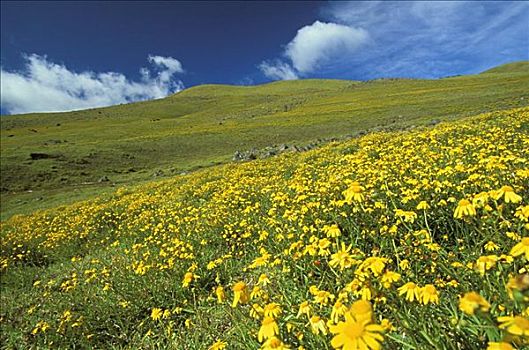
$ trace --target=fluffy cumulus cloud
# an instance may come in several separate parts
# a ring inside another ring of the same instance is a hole
[[[457,74],[468,74],[477,73],[493,66],[513,61],[529,59],[529,2],[503,1],[353,1],[349,2],[328,2],[319,14],[326,22],[318,22],[300,29],[295,37],[285,47],[281,63],[273,66],[285,72],[289,66],[297,76],[319,76],[355,79],[371,79],[381,77],[410,77],[433,78]],[[261,65],[261,71],[271,79],[283,78],[269,67]]]
[[[141,68],[141,81],[132,81],[120,73],[110,72],[98,73],[89,71],[77,72],[70,70],[66,66],[49,61],[46,57],[33,54],[25,57],[25,68],[21,71],[10,71],[1,69],[1,101],[2,109],[12,114],[35,112],[52,112],[73,110],[106,106],[148,99],[160,98],[181,90],[184,86],[180,80],[175,79],[175,75],[184,71],[180,62],[172,57],[152,56],[147,57],[151,68]]]
[[[268,77],[272,79],[297,79],[299,75],[305,75],[313,72],[323,65],[328,65],[334,60],[343,56],[354,55],[356,50],[363,44],[367,42],[369,37],[367,31],[352,26],[316,21],[313,24],[305,26],[298,30],[296,35],[285,48],[284,55],[289,62],[282,60],[276,60],[272,62],[265,61],[259,65],[260,70]]]
[[[287,45],[285,54],[292,62],[293,67],[298,71],[302,73],[312,72],[321,64],[327,63],[334,58],[344,55],[349,55],[354,54],[355,50],[368,39],[368,35],[365,30],[334,23],[324,23],[316,20],[312,25],[306,26],[298,30],[297,34],[291,42]]]

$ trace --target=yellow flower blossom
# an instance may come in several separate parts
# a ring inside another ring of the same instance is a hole
[[[236,283],[233,287],[234,297],[232,305],[233,309],[234,308],[238,305],[238,303],[244,304],[248,302],[249,298],[249,295],[247,285],[243,282],[241,281]]]
[[[514,292],[515,290],[519,292],[523,293],[529,290],[529,274],[525,273],[519,275],[514,277],[510,277],[506,285],[506,288],[511,299],[514,299]],[[527,300],[527,297],[524,297],[525,300]]]
[[[223,287],[222,286],[218,286],[215,288],[215,292],[217,299],[217,303],[222,304],[226,298],[225,292]]]
[[[519,316],[504,316],[496,318],[500,324],[498,328],[508,330],[506,331],[512,334],[525,337],[529,337],[529,319],[525,317]]]
[[[496,255],[490,255],[486,256],[482,256],[477,259],[475,268],[479,271],[481,275],[484,275],[484,273],[494,267],[496,263],[499,259]]]
[[[522,240],[511,249],[510,254],[511,255],[515,257],[522,255],[524,255],[527,261],[528,260],[529,262],[529,237],[523,237]]]
[[[515,193],[513,188],[510,186],[503,186],[497,193],[495,199],[498,200],[502,197],[504,197],[505,202],[508,203],[519,203],[522,199],[522,197]]]
[[[356,320],[371,320],[373,316],[373,312],[371,303],[365,300],[358,300],[353,303],[348,311],[350,313],[354,316]]]
[[[429,304],[430,303],[438,304],[439,302],[439,295],[437,289],[431,284],[426,284],[424,287],[420,288],[419,294],[420,298],[420,301],[425,305]]]
[[[266,340],[263,344],[261,348],[261,350],[290,350],[290,348],[286,345],[278,338],[274,336]]]
[[[408,259],[404,259],[400,261],[399,266],[402,270],[407,270],[409,268],[410,264],[409,260]]]
[[[335,253],[331,255],[331,260],[329,261],[329,265],[334,268],[338,266],[340,267],[340,272],[347,268],[350,268],[356,261],[350,253],[351,249],[351,244],[347,248],[343,242],[342,242],[340,250]]]
[[[318,291],[314,296],[314,302],[318,304],[325,305],[327,305],[329,302],[330,301],[334,299],[334,295],[326,291]]]
[[[382,275],[381,280],[382,284],[384,288],[390,288],[393,283],[399,281],[401,277],[402,276],[398,273],[391,271],[387,271]]]
[[[158,320],[162,317],[163,313],[162,309],[158,308],[153,308],[151,311],[151,316],[152,320]]]
[[[350,204],[354,201],[356,202],[360,202],[364,201],[365,197],[363,193],[364,189],[363,185],[362,187],[358,182],[352,182],[349,186],[343,193],[346,202]]]
[[[309,301],[305,301],[300,304],[297,316],[299,319],[300,315],[305,314],[309,319],[311,310]]]
[[[494,251],[499,249],[500,247],[495,243],[491,241],[490,241],[486,243],[484,247],[486,251]]]
[[[279,329],[277,324],[273,317],[265,317],[262,322],[261,326],[258,333],[258,341],[262,343],[263,341],[272,337],[278,334],[279,334]]]
[[[281,313],[281,308],[279,304],[275,303],[270,303],[266,305],[265,305],[263,309],[264,316],[268,316],[270,317],[277,318]]]
[[[266,274],[261,274],[258,280],[258,284],[263,286],[264,287],[270,283],[270,280]]]
[[[473,204],[469,201],[465,199],[461,199],[463,200],[460,200],[454,212],[454,218],[460,219],[467,216],[475,216],[476,214],[476,210]]]
[[[358,320],[350,313],[345,314],[345,322],[340,322],[334,326],[330,326],[330,332],[336,335],[331,339],[331,344],[334,349],[351,350],[380,350],[380,344],[383,340],[383,335],[381,334],[384,330],[383,327],[377,324],[371,324],[371,320],[365,319]]]
[[[186,289],[193,280],[196,276],[191,272],[187,272],[184,276],[182,283],[182,286]]]
[[[511,344],[504,342],[489,342],[486,350],[514,350],[514,349]]]
[[[398,287],[399,295],[405,295],[406,300],[412,302],[415,300],[420,300],[419,295],[420,297],[420,288],[416,284],[412,282],[408,282],[399,288]]]
[[[466,313],[473,316],[475,312],[478,307],[481,311],[486,312],[490,309],[490,304],[479,294],[475,292],[467,292],[464,296],[460,297],[459,304],[459,308]]]
[[[209,350],[222,350],[226,349],[227,343],[221,340],[217,340],[216,342],[211,345],[208,349]]]
[[[311,327],[312,333],[316,334],[317,335],[321,333],[326,336],[327,332],[327,331],[324,320],[320,318],[321,317],[315,315],[310,318],[309,321]]]
[[[341,235],[341,231],[337,224],[333,224],[335,225],[327,226],[327,225],[323,227],[322,231],[326,234],[327,237],[332,238],[336,238],[340,236]]]
[[[429,205],[426,201],[421,201],[417,206],[416,209],[419,210],[427,210],[431,207]]]
[[[331,318],[332,322],[337,323],[339,320],[348,310],[347,306],[343,304],[340,300],[339,300],[335,302],[331,311],[331,315],[330,320]]]

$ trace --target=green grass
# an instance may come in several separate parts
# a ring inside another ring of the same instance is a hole
[[[483,74],[434,80],[382,80],[363,82],[336,80],[305,80],[276,82],[257,86],[204,85],[188,89],[163,99],[111,107],[63,113],[46,113],[1,117],[1,220],[20,213],[30,213],[37,209],[50,207],[112,191],[114,185],[125,185],[153,180],[155,172],[162,170],[164,176],[172,176],[187,171],[230,161],[235,151],[286,143],[303,144],[319,138],[336,137],[379,128],[398,128],[429,123],[433,119],[448,120],[482,112],[528,105],[529,74],[526,61],[490,70]],[[36,160],[29,159],[32,152],[46,153],[56,158]],[[97,182],[106,175],[110,182]]]
[[[252,312],[275,302],[282,312],[273,316],[278,325],[278,337],[293,349],[331,349],[333,334],[314,334],[308,322],[316,315],[325,323],[331,319],[337,299],[348,308],[363,296],[374,307],[369,322],[381,325],[385,319],[393,324],[384,331],[382,349],[405,349],[472,350],[485,349],[490,342],[506,341],[523,350],[522,338],[514,337],[501,327],[501,316],[527,317],[528,295],[522,272],[528,261],[524,254],[529,226],[529,162],[529,107],[490,113],[402,132],[381,132],[329,145],[302,154],[289,153],[265,160],[218,166],[133,187],[122,187],[112,195],[8,220],[0,228],[0,347],[8,349],[88,348],[205,350],[218,339],[228,342],[227,349],[258,349],[260,344],[258,333],[266,313]],[[460,307],[460,298],[470,292],[479,293],[491,306],[471,311]],[[232,308],[235,295],[232,287],[243,281],[252,298]],[[402,288],[412,281],[420,290],[413,298],[402,295]],[[297,312],[304,301],[312,308],[308,317]],[[217,287],[224,287],[225,299],[218,302]],[[394,272],[394,281],[385,286],[384,276]],[[157,320],[155,310],[166,310],[169,315]],[[189,285],[183,284],[188,272],[194,275]],[[259,283],[263,273],[269,278],[270,284]],[[437,295],[439,300],[424,301],[427,295]],[[342,315],[332,323],[343,321]]]

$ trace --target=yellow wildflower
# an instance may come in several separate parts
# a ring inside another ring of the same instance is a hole
[[[382,275],[381,280],[382,284],[384,288],[391,288],[389,287],[393,284],[392,283],[399,281],[401,276],[400,274],[392,271],[387,271]]]
[[[350,244],[347,248],[343,242],[341,244],[341,250],[340,250],[335,253],[331,255],[331,260],[329,261],[329,265],[334,268],[335,267],[339,266],[341,271],[352,266],[356,261],[350,254],[351,246]]]
[[[183,280],[182,281],[182,286],[186,289],[193,280],[195,276],[194,275],[192,272],[187,272],[184,276]]]
[[[263,309],[264,316],[274,317],[274,318],[278,317],[281,313],[281,308],[279,304],[275,303],[268,303]]]
[[[353,303],[350,308],[348,312],[354,315],[355,319],[359,320],[371,320],[373,316],[373,312],[371,303],[365,300],[358,300]]]
[[[357,272],[362,272],[367,270],[370,270],[374,276],[379,276],[382,272],[383,271],[388,260],[387,258],[379,257],[370,257],[366,259],[358,266]]]
[[[522,240],[511,249],[510,254],[511,255],[515,257],[524,254],[527,261],[528,260],[529,262],[529,237],[524,237]]]
[[[336,238],[340,236],[341,235],[341,231],[337,224],[336,226],[336,224],[329,226],[325,225],[322,230],[326,235],[327,237],[332,238]]]
[[[264,287],[270,283],[270,280],[266,274],[261,274],[258,280],[258,284],[263,286]]]
[[[469,201],[465,199],[461,199],[463,200],[460,200],[454,212],[454,218],[460,219],[466,216],[475,216],[476,214],[476,210],[473,204]]]
[[[259,342],[263,342],[263,341],[272,337],[278,334],[279,334],[279,329],[277,324],[273,317],[265,317],[262,322],[262,324],[259,330],[258,334],[258,338]]]
[[[343,193],[346,202],[350,204],[354,201],[358,202],[362,202],[365,198],[363,194],[364,187],[363,187],[357,182],[352,182],[348,188]]]
[[[479,271],[481,275],[484,275],[484,273],[494,267],[497,261],[498,261],[498,257],[495,255],[489,255],[487,256],[482,256],[477,259],[475,268]]]
[[[500,190],[496,192],[496,200],[501,199],[499,198],[504,197],[505,202],[508,203],[517,203],[521,201],[522,197],[515,193],[513,188],[510,186],[502,186]]]
[[[519,275],[515,277],[511,277],[506,285],[506,288],[511,299],[515,296],[513,296],[513,291],[516,290],[520,292],[524,292],[528,290],[529,290],[529,274],[525,273]]]
[[[475,292],[468,292],[462,297],[460,297],[459,304],[459,308],[466,313],[470,315],[474,315],[475,311],[478,307],[481,311],[487,312],[490,308],[490,304],[479,294]]]
[[[232,305],[233,308],[235,308],[239,302],[243,304],[247,303],[249,299],[249,295],[248,291],[247,286],[244,282],[241,281],[236,283],[233,287],[234,297]]]
[[[215,293],[217,297],[217,301],[219,304],[223,303],[226,297],[225,295],[224,288],[221,286],[217,286],[215,290]]]
[[[402,270],[407,270],[409,268],[410,264],[408,259],[405,259],[400,261],[399,266]]]
[[[161,318],[163,314],[163,313],[162,309],[158,308],[153,308],[151,312],[151,316],[152,320],[157,320]]]
[[[500,248],[499,247],[496,243],[492,242],[494,241],[490,241],[486,243],[484,247],[486,251],[494,251]]]
[[[162,318],[165,319],[169,318],[171,315],[171,311],[167,309],[163,311]]]
[[[299,309],[297,316],[299,318],[301,314],[305,314],[306,316],[310,318],[310,312],[311,310],[310,305],[308,301],[305,301],[300,304]]]
[[[504,342],[489,342],[486,350],[514,350],[514,349],[511,344]]]
[[[366,319],[357,320],[350,312],[345,315],[345,322],[340,322],[334,326],[330,326],[330,331],[335,335],[331,341],[331,344],[334,349],[351,350],[376,350],[380,349],[380,344],[383,340],[383,336],[379,333],[383,332],[383,327],[377,324],[371,324],[370,320]]]
[[[416,284],[412,282],[409,282],[398,288],[399,294],[400,295],[406,294],[405,295],[406,300],[412,302],[415,300],[419,300],[419,296],[420,288]]]
[[[317,303],[325,306],[326,305],[330,302],[329,301],[334,299],[334,295],[326,291],[318,291],[314,296],[314,301]]]
[[[515,216],[516,217],[523,221],[527,222],[529,219],[529,205],[525,205],[527,206],[522,206],[518,207],[516,211]]]
[[[331,311],[331,318],[332,322],[337,323],[339,320],[348,310],[347,306],[343,304],[339,299],[333,306],[332,310]]]
[[[396,329],[391,322],[387,319],[382,319],[380,324],[383,329],[387,332],[388,331],[392,331]]]
[[[256,319],[260,319],[262,316],[263,312],[263,308],[258,304],[254,303],[251,308],[250,311],[250,316]]]
[[[328,334],[327,333],[327,329],[326,329],[324,320],[318,316],[312,316],[309,320],[309,321],[311,328],[312,333],[316,334],[317,336],[320,332],[324,335]]]
[[[429,303],[433,303],[438,304],[439,302],[439,295],[437,289],[431,284],[427,284],[422,288],[421,288],[419,292],[420,294],[420,300],[425,306]]]
[[[501,323],[498,328],[507,330],[511,334],[525,337],[529,337],[529,319],[524,317],[518,316],[503,316],[496,319]]]
[[[290,348],[286,345],[278,338],[274,336],[270,338],[262,345],[261,349],[264,350],[289,350]]]
[[[216,342],[211,345],[208,349],[209,350],[221,350],[226,349],[227,343],[221,340],[217,340]]]
[[[421,201],[417,206],[416,209],[419,210],[427,210],[431,207],[429,205],[426,201]]]

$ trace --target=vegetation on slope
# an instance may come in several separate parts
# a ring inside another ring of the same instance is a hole
[[[515,62],[509,63],[492,68],[483,72],[482,74],[486,74],[495,73],[499,74],[514,73],[525,73],[529,72],[529,61],[518,61],[520,62]]]
[[[367,343],[366,349],[378,349],[379,342],[386,349],[444,349],[523,348],[529,341],[528,299],[529,223],[529,108],[490,113],[414,131],[373,134],[300,154],[285,154],[272,159],[215,167],[165,181],[120,189],[113,195],[27,216],[15,216],[2,224],[1,273],[1,343],[8,347],[164,348],[185,349],[239,349],[334,348],[355,349],[360,340]]]
[[[38,208],[46,208],[111,190],[115,184],[120,185],[152,180],[154,175],[171,176],[186,171],[229,161],[235,151],[284,144],[305,144],[317,139],[356,134],[361,131],[388,128],[397,129],[429,123],[433,120],[447,120],[482,112],[528,105],[527,87],[529,83],[529,72],[518,70],[502,74],[485,74],[436,80],[383,80],[364,82],[329,80],[306,80],[270,83],[265,85],[244,87],[209,85],[191,88],[164,99],[105,108],[64,113],[18,115],[1,117],[1,214],[3,219],[17,213],[29,213]]]

